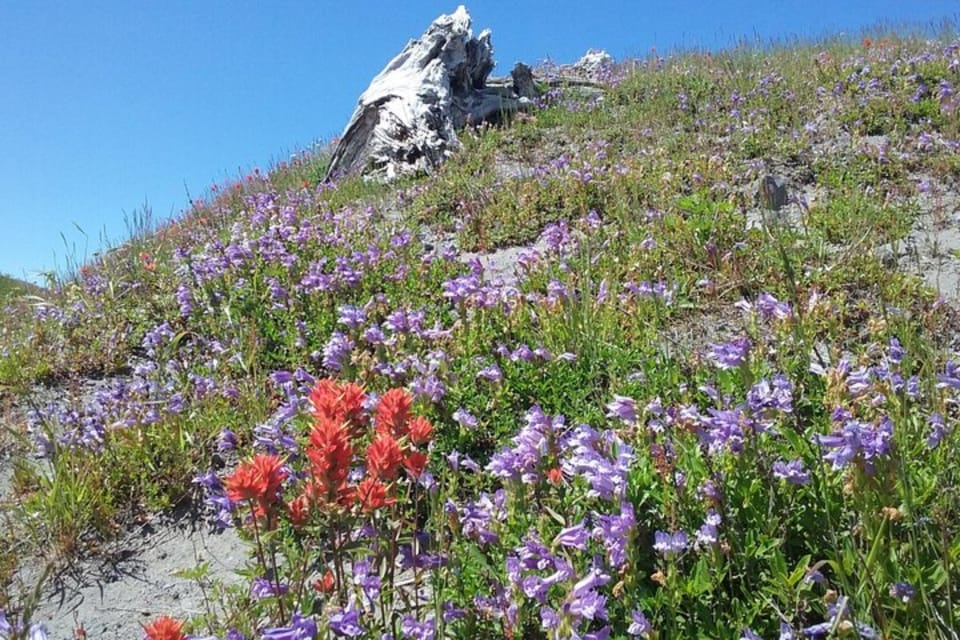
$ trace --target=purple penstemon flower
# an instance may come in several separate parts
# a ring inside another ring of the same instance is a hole
[[[634,510],[631,503],[623,501],[620,508],[620,514],[602,514],[595,517],[595,524],[592,532],[595,538],[601,541],[607,553],[607,559],[611,567],[619,569],[627,563],[627,552],[630,547],[630,541],[636,529],[636,522]]]
[[[654,535],[654,550],[668,559],[683,552],[689,547],[689,539],[686,533],[682,531],[670,532],[666,532],[657,530]]]
[[[477,541],[482,545],[499,542],[499,535],[491,529],[497,522],[503,520],[506,516],[505,504],[506,494],[502,489],[491,495],[484,492],[477,501],[469,502],[461,509],[457,511],[460,520],[461,532],[466,537]]]
[[[774,319],[779,320],[785,320],[790,318],[794,314],[789,303],[780,301],[771,294],[767,293],[763,293],[758,296],[755,305],[757,310],[762,318],[766,320]]]
[[[606,405],[607,411],[606,417],[617,418],[629,425],[637,424],[636,400],[626,396],[614,395],[614,399]]]
[[[503,374],[499,367],[495,364],[491,364],[481,369],[477,374],[477,378],[482,378],[491,382],[498,382],[503,380]]]
[[[696,534],[696,543],[698,547],[708,547],[716,545],[719,541],[719,526],[722,522],[722,518],[717,511],[712,508],[708,510],[704,523]]]
[[[432,616],[423,621],[419,621],[411,615],[406,615],[401,622],[401,632],[404,638],[412,640],[434,640],[436,633],[436,627],[435,622]]]
[[[938,381],[937,388],[943,389],[948,388],[954,390],[960,390],[960,367],[953,360],[949,360],[945,363],[944,372],[937,376]]]
[[[364,629],[360,624],[360,610],[349,606],[344,610],[339,610],[329,616],[329,627],[337,636],[348,637],[356,637],[360,636],[364,633]]]
[[[910,602],[916,596],[916,588],[911,584],[907,582],[896,582],[891,585],[889,590],[890,596],[899,600],[904,603]]]
[[[355,330],[362,326],[366,320],[366,314],[363,308],[358,307],[351,305],[342,305],[338,307],[338,323],[351,330]]]
[[[316,637],[318,630],[316,622],[312,618],[304,617],[298,612],[293,615],[289,626],[264,629],[262,633],[261,640],[312,640]]]
[[[258,600],[282,595],[288,592],[289,587],[286,585],[267,578],[255,578],[251,586],[251,594]]]
[[[583,477],[591,487],[586,494],[590,497],[599,497],[606,500],[621,499],[626,491],[628,469],[634,458],[633,450],[611,431],[599,433],[586,424],[580,424],[562,440],[564,452],[561,462],[561,469],[567,477]]]
[[[0,608],[0,638],[6,640],[11,637],[24,638],[24,640],[48,640],[48,633],[45,625],[37,623],[31,624],[25,637],[21,635],[24,630],[24,621],[18,620],[15,617],[12,622],[8,619],[5,611]]]
[[[453,419],[462,427],[469,430],[476,428],[478,424],[477,418],[464,408],[460,407],[452,415]]]
[[[381,588],[381,581],[379,576],[375,571],[371,571],[372,568],[369,560],[362,560],[354,563],[352,569],[352,580],[355,586],[360,587],[367,599],[372,603],[379,597]]]
[[[779,460],[773,463],[772,468],[772,473],[775,478],[782,480],[795,485],[803,485],[810,482],[810,475],[804,465],[802,460],[798,459],[787,461]]]
[[[649,634],[653,630],[651,625],[642,611],[638,609],[634,609],[631,613],[631,622],[627,630],[628,635],[635,636],[639,636],[643,637]]]
[[[582,522],[581,523],[565,528],[559,532],[554,539],[553,544],[583,550],[587,550],[587,543],[590,537],[590,534]]]
[[[789,379],[784,374],[778,374],[770,378],[763,378],[751,387],[747,395],[747,405],[755,416],[761,416],[767,421],[772,419],[777,414],[791,414],[793,409],[793,387]]]
[[[716,366],[721,369],[730,369],[738,367],[745,362],[749,353],[752,343],[748,337],[741,337],[726,343],[711,344],[707,353],[707,358]]]
[[[518,479],[527,484],[538,482],[540,475],[540,463],[548,453],[549,442],[562,430],[565,424],[563,416],[551,417],[543,413],[539,406],[534,405],[527,413],[525,417],[526,424],[512,440],[514,446],[502,450],[493,456],[486,470],[496,477]]]
[[[339,331],[334,331],[323,350],[323,363],[324,367],[331,371],[337,372],[342,370],[351,352],[355,345],[354,341],[345,334]]]
[[[880,636],[877,631],[865,624],[853,619],[848,604],[847,596],[841,596],[828,607],[828,619],[824,622],[807,627],[803,629],[803,634],[808,637],[821,638],[829,636],[842,624],[849,625],[862,638],[869,640],[878,640]]]
[[[820,446],[828,452],[824,454],[824,459],[830,462],[835,470],[841,469],[858,456],[864,461],[868,472],[872,469],[871,464],[872,460],[889,454],[893,444],[893,424],[889,417],[883,417],[875,423],[867,423],[852,419],[846,420],[841,428],[828,435],[816,436]]]
[[[951,433],[952,428],[947,426],[942,415],[938,413],[932,413],[928,419],[928,423],[931,427],[931,431],[926,440],[927,447],[930,449],[936,449],[939,445],[944,437]]]

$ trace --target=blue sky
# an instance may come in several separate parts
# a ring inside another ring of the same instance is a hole
[[[156,219],[178,214],[186,205],[188,193],[202,196],[209,185],[263,167],[341,132],[360,93],[384,64],[438,15],[454,11],[457,2],[407,2],[144,0],[87,1],[0,0],[0,82],[0,272],[36,280],[38,272],[64,266],[68,258],[83,260],[107,241],[117,244],[126,236],[125,218],[149,204]],[[590,47],[604,48],[618,58],[645,54],[653,45],[662,53],[680,47],[717,48],[745,39],[764,41],[845,31],[854,34],[866,25],[938,22],[959,16],[959,0],[757,1],[542,1],[468,2],[475,33],[489,26],[500,72],[507,72],[515,61],[534,62],[547,58],[572,63]]]

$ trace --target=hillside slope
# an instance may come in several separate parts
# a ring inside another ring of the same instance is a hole
[[[154,623],[165,608],[195,636],[286,638],[332,633],[353,637],[797,637],[859,632],[862,637],[948,637],[960,616],[957,449],[957,291],[960,42],[885,34],[876,38],[628,61],[612,68],[601,95],[556,88],[536,110],[504,125],[462,132],[463,150],[432,175],[388,185],[354,179],[322,184],[326,159],[307,154],[214,190],[179,218],[83,267],[35,308],[34,317],[3,326],[0,390],[10,406],[11,460],[4,476],[6,611],[23,616],[28,583],[40,574],[28,554],[53,549],[62,563],[99,557],[115,538],[137,559],[130,534],[159,514],[190,512],[247,540],[249,572],[219,589],[190,555],[182,559],[202,594],[143,603]],[[131,637],[141,621],[108,601],[94,610],[102,637]],[[65,638],[76,621],[48,588],[32,618]]]

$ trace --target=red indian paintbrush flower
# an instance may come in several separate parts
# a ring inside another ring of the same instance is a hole
[[[339,394],[339,388],[335,380],[328,378],[317,380],[310,394],[309,399],[313,409],[312,415],[318,420],[325,419],[336,420],[339,414],[338,400]]]
[[[288,503],[287,508],[291,524],[295,527],[301,527],[306,523],[309,517],[311,499],[307,494],[302,494]]]
[[[286,475],[281,459],[277,455],[257,454],[250,460],[241,463],[231,475],[224,479],[224,484],[228,498],[236,502],[252,500],[268,505],[274,501]]]
[[[322,577],[314,582],[313,585],[314,590],[318,592],[328,594],[333,592],[336,586],[335,579],[333,572],[328,569]]]
[[[168,616],[162,616],[144,627],[144,631],[146,640],[186,640],[187,636],[182,631],[183,623]]]
[[[422,445],[428,443],[432,436],[433,426],[427,419],[421,416],[417,416],[410,421],[409,426],[409,433],[410,441],[416,445]]]
[[[329,418],[324,417],[318,419],[311,432],[307,449],[307,455],[311,462],[311,477],[319,498],[328,502],[337,501],[337,496],[342,492],[353,456],[353,448],[350,442],[349,431],[345,423],[338,423]]]
[[[380,398],[375,411],[375,427],[377,432],[391,435],[396,438],[400,438],[406,435],[412,402],[412,398],[408,391],[401,388],[387,390]]]
[[[373,477],[369,476],[361,481],[357,488],[357,498],[363,511],[370,513],[384,506],[393,504],[396,500],[387,496],[387,487],[379,480]]]
[[[351,437],[356,438],[361,436],[365,426],[363,406],[366,396],[362,387],[353,383],[340,384],[329,378],[325,378],[316,382],[310,394],[310,401],[313,408],[313,416],[318,420],[326,419],[338,424],[346,423],[350,429]]]
[[[403,454],[399,445],[391,435],[381,434],[376,436],[372,444],[368,447],[367,454],[368,469],[373,476],[383,480],[392,480],[396,478],[400,466],[403,460]]]
[[[366,428],[366,422],[364,414],[364,404],[366,400],[366,393],[362,387],[353,383],[347,383],[340,386],[340,404],[344,420],[349,426],[351,433],[351,437],[357,438],[362,436]]]
[[[403,461],[404,466],[408,472],[414,479],[419,478],[426,466],[428,460],[426,455],[418,451],[411,451]]]

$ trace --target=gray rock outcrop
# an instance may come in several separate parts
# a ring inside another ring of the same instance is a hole
[[[456,131],[469,123],[500,120],[504,115],[532,105],[536,87],[529,67],[518,65],[509,79],[487,79],[494,67],[489,29],[473,37],[470,15],[461,5],[453,14],[439,16],[420,38],[412,41],[376,76],[360,97],[356,108],[333,153],[326,179],[360,173],[386,179],[430,171],[444,161],[459,145]]]

